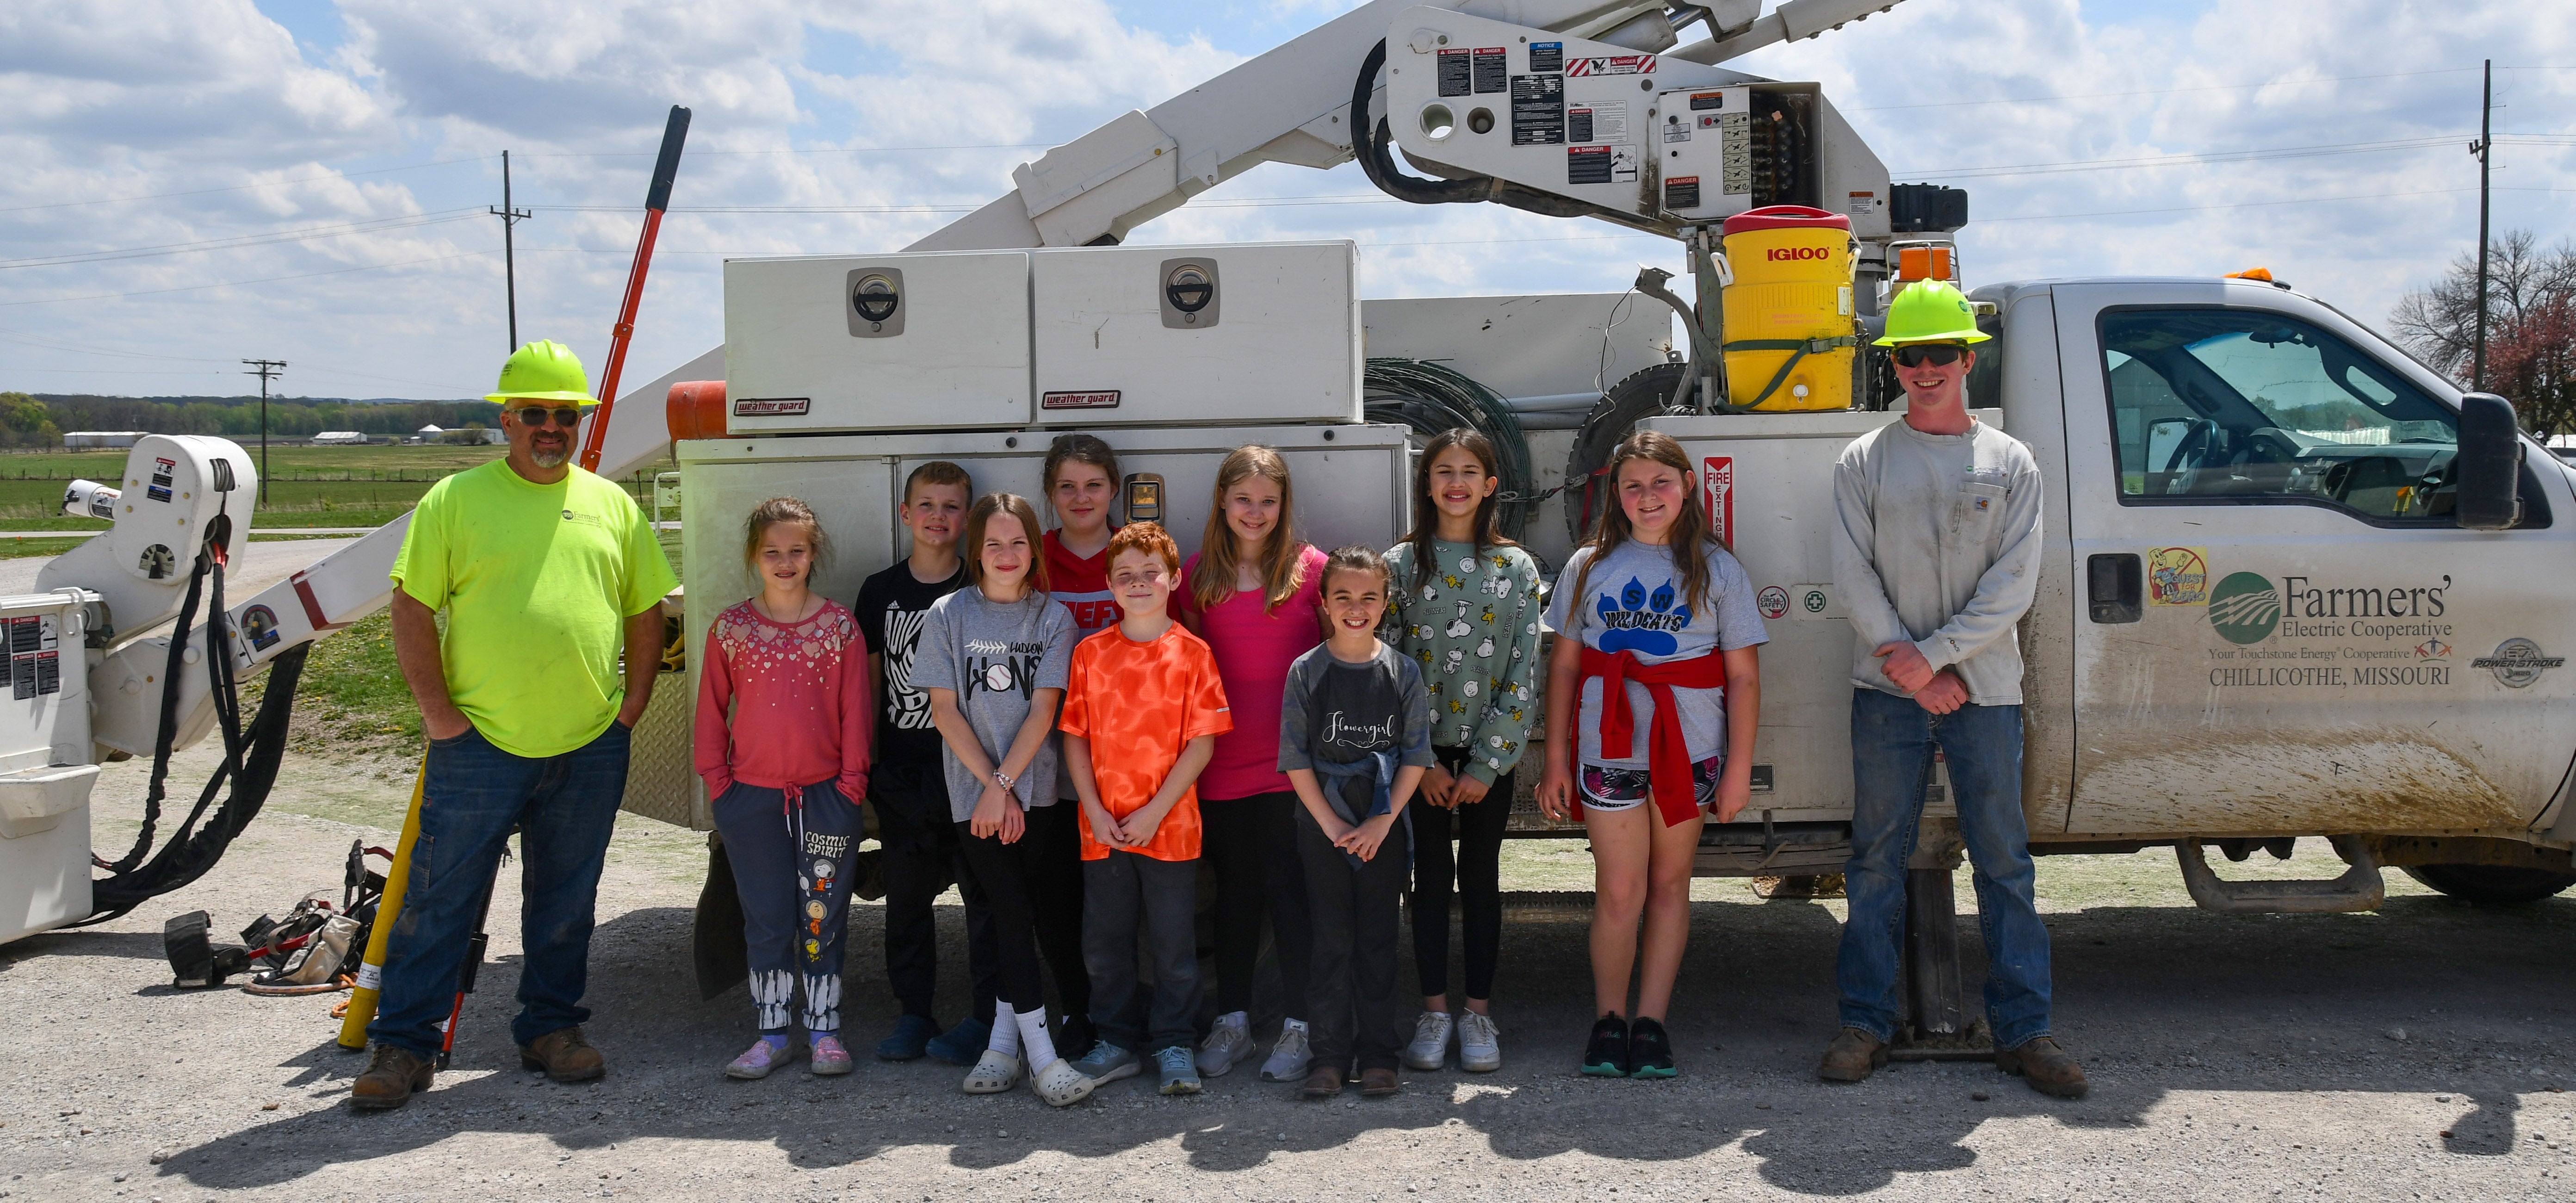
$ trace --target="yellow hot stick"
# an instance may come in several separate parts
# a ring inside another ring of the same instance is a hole
[[[404,898],[411,856],[419,828],[419,817],[425,786],[426,760],[424,756],[375,918],[337,1042],[345,1049],[362,1050],[367,1046],[366,1030],[376,1013],[383,969],[391,933]]]

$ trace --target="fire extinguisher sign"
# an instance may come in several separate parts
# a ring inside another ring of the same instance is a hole
[[[1705,457],[1703,463],[1703,486],[1710,526],[1718,539],[1731,547],[1733,543],[1732,530],[1734,481],[1732,456],[1726,457]]]

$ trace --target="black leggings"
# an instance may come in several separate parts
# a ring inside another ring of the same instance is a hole
[[[967,870],[981,888],[992,909],[998,973],[998,997],[1016,1012],[1043,1012],[1045,998],[1041,964],[1052,971],[1066,1016],[1087,1015],[1091,988],[1081,949],[1081,885],[1076,806],[1059,803],[1025,811],[1026,829],[1020,841],[1004,845],[997,837],[977,838],[967,823],[955,824]]]
[[[1449,915],[1453,874],[1462,917],[1465,997],[1478,1000],[1490,999],[1499,950],[1501,919],[1499,855],[1512,804],[1516,774],[1506,772],[1479,801],[1449,810],[1418,801],[1406,808],[1413,824],[1413,934],[1420,988],[1425,995],[1448,994]],[[1459,777],[1471,755],[1470,749],[1434,747],[1442,768]],[[1457,842],[1454,860],[1451,847],[1453,831]]]
[[[1308,1019],[1306,989],[1310,972],[1312,933],[1303,866],[1298,850],[1295,821],[1304,806],[1293,792],[1273,792],[1240,798],[1201,801],[1202,855],[1210,864],[1215,880],[1214,933],[1218,1007],[1219,1014],[1251,1010],[1262,920],[1267,910],[1277,955],[1283,1018]]]

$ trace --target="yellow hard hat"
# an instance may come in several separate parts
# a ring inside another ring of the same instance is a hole
[[[1885,334],[1871,345],[1886,347],[1909,342],[1942,342],[1979,343],[1991,338],[1977,328],[1973,307],[1956,287],[1944,281],[1920,280],[1906,286],[1889,306]]]
[[[550,339],[526,344],[508,358],[501,372],[495,392],[486,395],[486,400],[501,404],[516,398],[594,404],[583,365],[571,349]]]

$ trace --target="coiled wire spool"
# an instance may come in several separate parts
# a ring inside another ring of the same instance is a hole
[[[1534,498],[1529,448],[1520,423],[1499,394],[1460,372],[1437,363],[1402,357],[1372,357],[1366,361],[1363,379],[1364,415],[1368,421],[1403,425],[1418,433],[1416,447],[1443,431],[1466,426],[1484,434],[1495,445],[1499,480],[1497,522],[1504,536],[1520,539]]]

